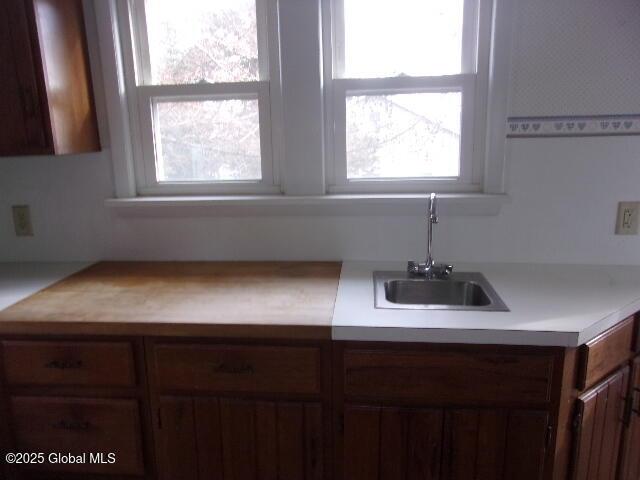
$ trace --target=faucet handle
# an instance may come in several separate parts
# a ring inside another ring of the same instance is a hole
[[[407,265],[407,272],[410,277],[421,277],[429,279],[445,280],[450,276],[454,268],[452,265],[444,264],[431,264],[413,261],[409,261]]]
[[[451,265],[445,264],[441,264],[440,266],[442,279],[443,278],[448,278],[451,274],[453,271],[454,267]]]
[[[420,266],[419,262],[413,261],[409,261],[407,265],[407,272],[411,275],[416,275],[418,274],[420,270]]]

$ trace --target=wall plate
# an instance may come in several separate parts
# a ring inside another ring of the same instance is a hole
[[[638,215],[640,208],[640,202],[619,202],[618,209],[615,234],[618,235],[638,235]]]
[[[12,208],[13,220],[15,232],[16,236],[22,237],[27,236],[34,236],[33,229],[31,220],[30,207],[27,205],[13,205]]]

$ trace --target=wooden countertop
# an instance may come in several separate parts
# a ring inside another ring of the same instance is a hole
[[[312,339],[330,339],[333,313],[341,267],[341,263],[317,262],[101,262],[72,275],[0,312],[0,334],[38,334],[61,335],[84,334],[109,335],[186,336]]]

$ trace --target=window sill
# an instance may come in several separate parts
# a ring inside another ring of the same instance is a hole
[[[422,215],[426,212],[427,194],[338,194],[318,196],[252,195],[234,196],[139,197],[106,199],[104,204],[119,216],[128,217],[170,217],[193,216],[243,216],[266,215],[280,216],[295,215],[321,215],[332,216],[365,215]],[[498,214],[503,204],[509,203],[509,196],[502,194],[439,194],[440,211],[443,215],[456,216],[492,216]]]

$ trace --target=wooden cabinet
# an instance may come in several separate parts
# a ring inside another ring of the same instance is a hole
[[[578,382],[578,386],[581,390],[589,387],[629,360],[632,354],[635,331],[635,318],[632,316],[613,327],[607,330],[597,337],[580,347],[581,355],[581,361]]]
[[[23,452],[42,452],[47,458],[42,464],[33,464],[26,467],[35,470],[86,473],[141,475],[144,471],[140,415],[137,401],[130,399],[115,399],[39,397],[12,396],[10,400],[16,451]],[[51,462],[47,459],[52,452],[77,456],[85,454],[85,461],[76,463]],[[98,453],[104,454],[98,461],[88,457]],[[114,454],[114,463],[109,463],[108,453]]]
[[[13,386],[56,385],[65,385],[107,387],[127,387],[136,385],[135,365],[132,344],[128,342],[78,342],[16,341],[8,340],[2,342],[2,351],[6,383]]]
[[[442,409],[405,409],[389,407],[346,405],[344,409],[344,478],[354,480],[376,479],[389,480],[400,478],[416,478],[433,479],[440,478],[443,441],[444,414]]]
[[[526,480],[537,480],[541,478],[544,462],[548,417],[546,412],[522,410],[407,408],[346,405],[344,413],[344,472],[342,478],[352,480],[378,479],[383,480],[408,479],[494,480],[499,478]]]
[[[346,395],[367,399],[383,398],[406,402],[423,402],[425,398],[445,404],[451,402],[467,402],[491,404],[518,401],[525,397],[529,402],[548,403],[550,399],[554,356],[543,349],[539,352],[532,351],[525,355],[498,348],[489,349],[479,348],[423,348],[411,349],[395,348],[393,344],[380,349],[348,348],[344,351],[343,371],[340,377],[344,379],[343,389]]]
[[[576,480],[638,480],[640,476],[640,437],[639,412],[640,378],[638,358],[630,365],[631,357],[637,349],[638,327],[638,321],[633,315],[579,348],[581,359],[578,366],[578,386],[580,390],[588,389],[577,395],[572,434],[572,458],[571,479]]]
[[[152,399],[156,416],[154,423],[158,473],[160,480],[218,478],[243,480],[294,479],[323,480],[331,469],[327,465],[330,458],[331,429],[330,402],[330,343],[265,344],[261,345],[182,342],[157,340],[147,340],[148,369],[151,375]]]
[[[550,440],[550,414],[543,410],[508,409],[510,410],[480,409],[478,410],[452,410],[447,413],[445,427],[445,447],[444,474],[442,478],[454,480],[462,480],[471,479],[480,480],[501,479],[538,480],[542,478],[546,459],[547,446]]]
[[[130,337],[69,338],[7,337],[0,338],[1,396],[0,438],[4,451],[58,451],[70,453],[114,452],[117,464],[9,466],[6,479],[120,479],[331,480],[638,480],[640,476],[640,357],[633,351],[637,337],[633,319],[627,319],[580,348],[373,342],[334,342],[326,340],[229,339]]]
[[[0,117],[5,119],[0,136],[0,155],[45,152],[48,140],[45,135],[45,121],[40,88],[37,78],[36,67],[40,60],[34,56],[37,52],[32,43],[34,39],[27,10],[27,4],[21,0],[6,0],[0,4],[0,61],[3,65],[0,69]]]
[[[552,382],[559,352],[552,349],[485,348],[481,346],[369,344],[347,343],[334,348],[334,398],[339,427],[336,439],[336,478],[341,480],[434,479],[466,480],[501,479],[538,480],[543,478],[552,432],[551,418]]]
[[[134,479],[153,478],[150,419],[142,340],[119,338],[94,340],[73,338],[43,339],[37,338],[5,338],[0,341],[0,357],[2,369],[2,410],[10,420],[5,423],[1,445],[4,452],[43,453],[43,461],[32,464],[18,464],[7,466],[8,479],[47,478],[90,478],[94,475],[107,479],[125,478]],[[65,455],[81,456],[81,462],[64,462]],[[115,454],[113,463],[109,461],[109,454]]]
[[[199,479],[207,478],[244,479],[298,479],[321,480],[324,474],[324,443],[322,409],[321,403],[253,400],[241,400],[230,398],[194,397],[160,397],[160,415],[158,428],[158,469],[161,479]]]
[[[625,406],[627,397],[629,374],[629,367],[624,367],[579,397],[577,403],[577,413],[575,418],[573,480],[593,480],[616,479],[624,421]]]
[[[631,381],[629,392],[627,410],[625,413],[626,421],[623,438],[622,448],[620,480],[636,480],[640,479],[640,357],[636,357],[633,363],[630,377]]]
[[[154,347],[154,363],[158,388],[207,392],[279,393],[319,394],[321,385],[320,364],[320,348],[314,347],[239,345],[163,344]]]
[[[3,0],[0,4],[0,110],[3,126],[0,130],[0,155],[65,154],[99,151],[100,147],[88,56],[81,0]]]

